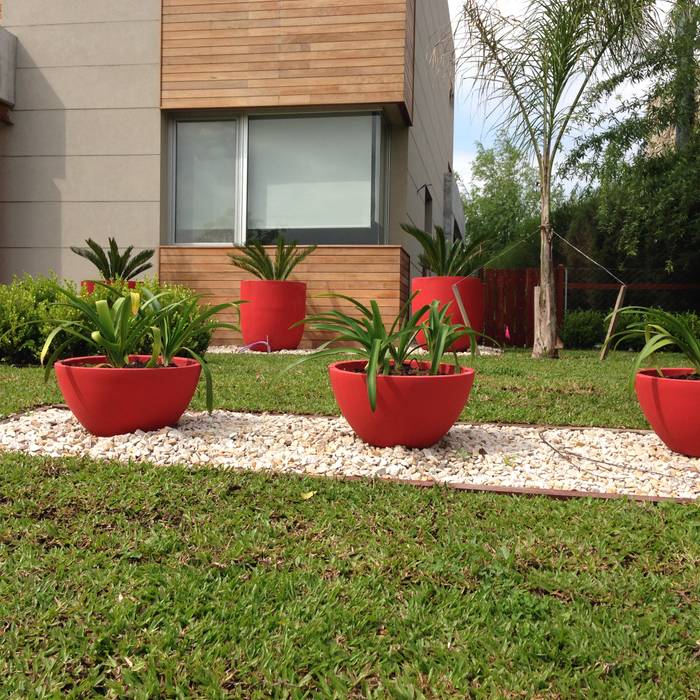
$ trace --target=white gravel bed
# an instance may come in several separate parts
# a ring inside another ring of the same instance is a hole
[[[700,495],[700,460],[671,453],[653,433],[592,428],[545,428],[488,424],[456,424],[445,439],[431,449],[373,448],[359,441],[343,418],[240,413],[219,411],[210,416],[204,413],[186,413],[178,427],[148,433],[140,432],[109,438],[97,438],[87,433],[66,409],[50,408],[19,415],[0,423],[0,450],[52,456],[86,456],[97,459],[140,460],[162,465],[181,464],[214,466],[219,468],[344,477],[348,476],[379,477],[503,487],[519,487],[697,499]]]
[[[254,354],[258,355],[262,354],[285,355],[303,355],[315,353],[317,350],[309,348],[290,350],[281,350],[268,353],[263,347],[262,351],[253,350],[246,346],[232,345],[213,345],[208,348],[207,352],[211,354]],[[498,355],[502,354],[502,349],[485,346],[478,346],[479,355]],[[458,357],[470,357],[470,352],[458,352]],[[426,351],[417,348],[416,354],[426,354]]]

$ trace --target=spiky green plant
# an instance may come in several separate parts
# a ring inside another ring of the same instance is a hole
[[[279,236],[276,241],[276,253],[273,259],[260,241],[252,240],[243,245],[235,246],[236,253],[229,253],[231,264],[264,280],[286,280],[297,265],[314,252],[318,246],[313,245],[301,250],[297,250],[297,242],[293,241],[287,244],[283,237]]]
[[[47,380],[54,363],[74,338],[80,339],[96,350],[97,354],[105,355],[107,365],[118,368],[126,366],[129,361],[129,355],[133,354],[147,336],[151,336],[153,351],[148,366],[156,366],[160,351],[155,326],[151,324],[151,318],[145,311],[154,302],[155,298],[142,303],[141,293],[133,291],[122,293],[115,292],[112,300],[102,299],[83,299],[72,291],[56,284],[55,291],[65,298],[65,302],[56,303],[58,307],[66,308],[68,318],[60,320],[47,336],[40,355],[40,361],[45,367],[45,378]],[[53,342],[60,335],[69,336],[50,353]]]
[[[700,340],[683,317],[655,308],[629,306],[619,310],[620,315],[638,319],[629,324],[625,329],[615,334],[606,342],[616,348],[621,343],[629,340],[644,339],[644,345],[635,359],[633,376],[649,360],[662,375],[658,355],[659,351],[674,348],[683,354],[694,369],[695,374],[700,375]]]
[[[440,226],[435,226],[435,236],[412,225],[402,223],[401,228],[418,241],[423,250],[420,260],[421,264],[438,276],[467,276],[473,273],[487,262],[493,250],[493,243],[489,237],[485,235],[466,242],[460,238],[454,241],[448,241],[444,230]]]
[[[432,356],[428,373],[432,375],[438,374],[445,354],[453,342],[466,335],[470,336],[473,353],[477,332],[462,325],[453,324],[447,314],[447,307],[439,310],[437,301],[421,307],[413,313],[408,313],[413,296],[406,303],[387,330],[376,300],[370,301],[369,307],[349,296],[333,293],[320,296],[342,299],[353,305],[360,314],[356,317],[338,310],[332,310],[309,316],[301,322],[307,324],[315,330],[333,334],[332,339],[321,345],[315,353],[304,356],[290,365],[290,369],[312,358],[346,355],[366,361],[367,387],[369,402],[373,412],[376,408],[378,375],[401,375],[419,348],[415,343],[416,335],[422,330],[426,337],[428,351]],[[338,341],[355,343],[353,347],[329,348],[330,344]],[[420,320],[427,312],[429,316],[424,324]],[[456,354],[454,363],[458,365]]]
[[[151,261],[155,251],[151,249],[144,250],[132,256],[133,246],[128,246],[121,254],[115,239],[110,237],[108,241],[108,252],[91,238],[86,239],[87,248],[71,246],[71,250],[78,255],[92,262],[105,281],[130,280],[153,267]]]

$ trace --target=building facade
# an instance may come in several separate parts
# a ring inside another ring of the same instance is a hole
[[[103,243],[111,235],[122,245],[158,249],[158,271],[162,279],[187,284],[216,300],[236,298],[241,274],[229,265],[226,255],[232,244],[254,237],[270,242],[281,231],[287,238],[323,246],[296,273],[309,281],[310,292],[334,290],[381,300],[386,313],[396,312],[407,294],[410,275],[419,273],[418,251],[399,226],[406,221],[428,229],[437,224],[462,234],[463,218],[452,175],[454,73],[448,0],[2,0],[2,26],[17,39],[13,98],[5,101],[7,123],[0,123],[0,283],[25,272],[79,279],[93,275],[87,262],[69,250],[89,236]]]

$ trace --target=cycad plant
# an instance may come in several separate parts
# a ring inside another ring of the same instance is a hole
[[[435,236],[412,225],[402,224],[401,228],[418,241],[423,250],[420,260],[421,264],[438,276],[469,276],[486,263],[494,245],[486,235],[466,242],[461,237],[454,241],[448,241],[445,231],[439,226],[435,226]]]
[[[128,246],[121,254],[115,239],[110,237],[108,241],[108,248],[107,252],[91,238],[86,239],[87,248],[71,246],[71,250],[78,255],[92,262],[98,270],[104,280],[108,281],[123,280],[131,280],[139,274],[152,268],[151,260],[155,251],[150,248],[133,255],[133,246]]]
[[[414,344],[417,335],[422,329],[426,339],[426,348],[431,357],[429,366],[424,374],[437,375],[447,350],[455,341],[466,335],[470,336],[472,352],[476,345],[475,339],[477,334],[473,329],[451,323],[446,307],[440,310],[437,302],[423,306],[409,316],[408,312],[413,296],[407,302],[387,329],[377,302],[372,300],[369,307],[346,295],[331,293],[322,296],[342,299],[352,304],[359,313],[359,318],[338,310],[332,310],[309,316],[303,322],[315,330],[330,333],[334,336],[313,354],[304,356],[290,365],[290,369],[312,358],[346,355],[366,361],[367,387],[369,401],[372,411],[376,409],[378,375],[394,375],[415,374],[418,370],[412,360],[419,347]],[[330,344],[339,341],[355,344],[347,347],[329,348]],[[419,321],[426,312],[429,316],[423,324]],[[454,354],[455,366],[459,362]]]
[[[694,370],[695,375],[700,375],[700,340],[686,321],[678,315],[667,312],[661,309],[635,306],[629,306],[620,310],[618,314],[634,319],[628,326],[611,337],[607,342],[615,348],[624,341],[642,339],[645,343],[635,359],[634,374],[648,362],[654,364],[661,377],[662,374],[657,353],[662,350],[675,349],[682,353]]]
[[[315,251],[316,244],[302,250],[298,250],[296,240],[287,244],[283,237],[279,236],[276,241],[276,253],[273,259],[260,241],[252,240],[243,245],[235,246],[236,253],[229,253],[231,264],[263,280],[286,281],[294,268]]]

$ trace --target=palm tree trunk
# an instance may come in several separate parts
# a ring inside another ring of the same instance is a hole
[[[557,330],[554,265],[553,260],[553,236],[550,218],[550,189],[551,177],[547,165],[541,175],[541,214],[540,237],[541,241],[540,264],[540,282],[536,308],[532,358],[558,358],[557,341]]]

